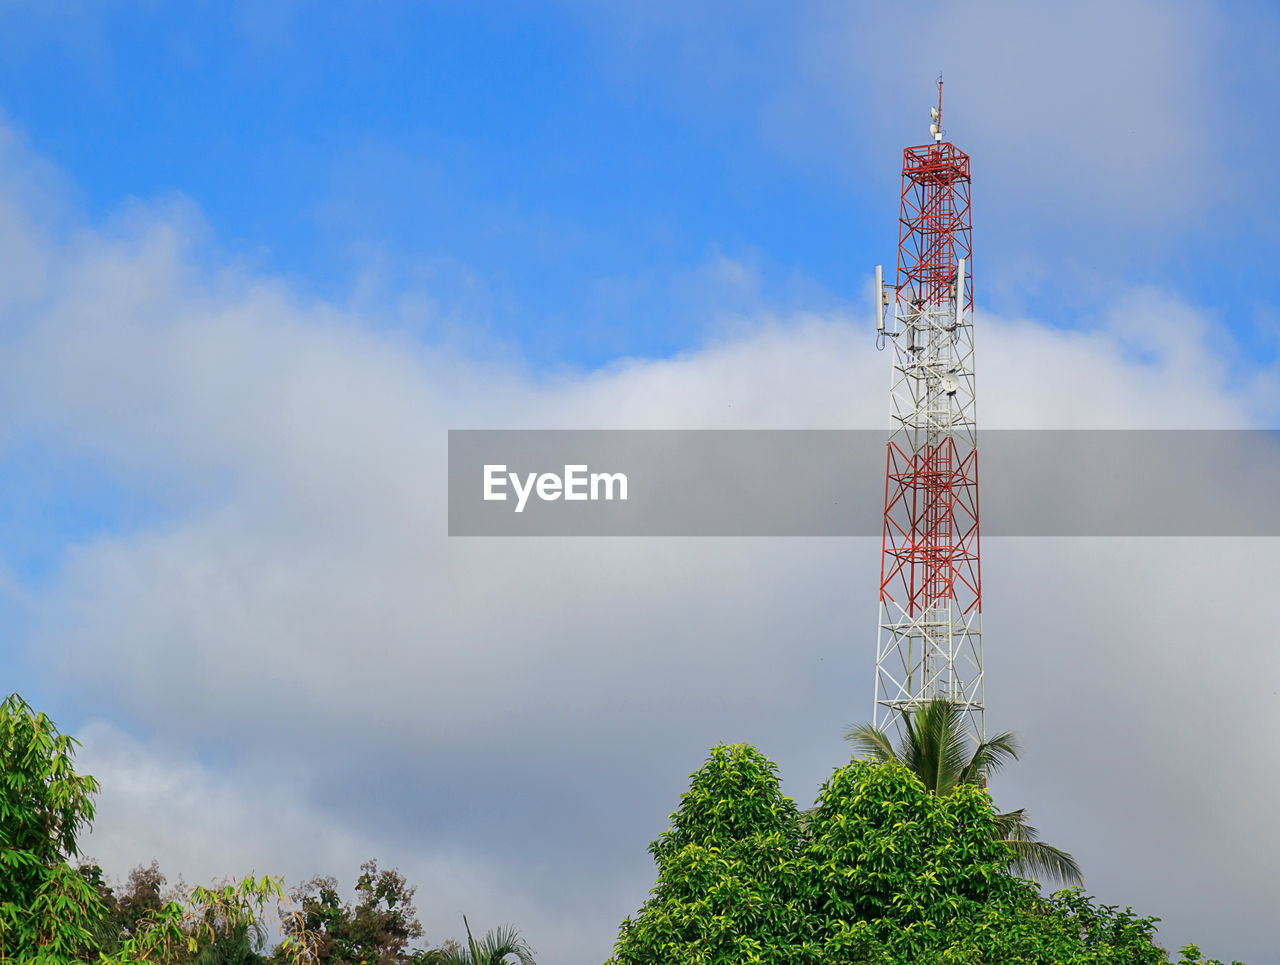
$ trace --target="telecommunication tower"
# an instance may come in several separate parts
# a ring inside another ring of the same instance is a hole
[[[938,81],[938,105],[931,109],[930,144],[904,148],[897,270],[893,283],[885,283],[882,266],[876,266],[877,346],[891,345],[892,361],[873,724],[883,729],[901,726],[901,716],[933,698],[948,698],[963,710],[966,729],[976,740],[985,740],[974,349],[969,156],[945,140],[941,129],[942,81]]]

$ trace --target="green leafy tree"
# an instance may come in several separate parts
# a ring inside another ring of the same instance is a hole
[[[844,736],[859,749],[880,761],[898,761],[914,772],[931,792],[946,797],[962,786],[985,785],[989,776],[1020,755],[1015,733],[1005,732],[979,744],[971,751],[964,732],[961,709],[952,702],[938,699],[926,703],[916,712],[903,714],[903,732],[896,748],[887,733],[867,723],[851,727]],[[1069,853],[1040,840],[1024,809],[995,814],[994,833],[1013,856],[1013,869],[1024,875],[1054,879],[1069,884],[1081,884],[1083,880],[1079,865]]]
[[[1202,958],[1200,950],[1194,943],[1190,943],[1179,950],[1180,958],[1177,965],[1223,965],[1223,963],[1215,959],[1206,959]],[[1242,965],[1242,963],[1233,960],[1232,965]]]
[[[910,965],[945,962],[1044,963],[1070,962],[1079,965],[1140,965],[1164,962],[1164,954],[1152,941],[1155,920],[1096,906],[1076,892],[1064,892],[1045,900],[1032,885],[1006,872],[1013,856],[998,838],[989,796],[980,784],[957,783],[948,795],[935,794],[905,764],[856,760],[834,773],[824,786],[809,826],[810,841],[806,854],[815,868],[813,915],[826,927],[826,950],[831,962],[866,961]]]
[[[932,794],[906,767],[856,761],[836,771],[821,789],[818,805],[809,824],[808,858],[818,883],[815,917],[825,922],[831,950],[840,953],[877,946],[893,953],[897,960],[909,960],[938,943],[939,933],[983,907],[1011,896],[1018,885],[1005,872],[1010,857],[994,839],[994,824],[987,797],[981,788],[967,787],[945,798]]]
[[[797,806],[781,793],[775,764],[751,746],[739,744],[713,747],[709,759],[693,775],[690,790],[684,794],[668,828],[649,848],[658,866],[658,881],[637,916],[623,921],[611,962],[615,965],[651,965],[657,961],[674,965],[739,965],[750,962],[802,964],[821,961],[804,893],[808,883],[802,860],[802,837]]]
[[[474,938],[464,914],[463,918],[467,944],[435,951],[430,961],[439,965],[506,965],[513,956],[520,965],[535,965],[532,949],[515,928],[508,926],[501,926],[487,932],[478,940]]]
[[[262,889],[232,883],[213,890],[197,889],[193,891],[186,932],[189,936],[187,946],[191,965],[259,965],[267,960],[261,953],[266,946],[268,935],[265,923],[265,908],[259,908],[256,899]],[[280,883],[266,879],[260,884],[248,878],[248,885],[263,884],[269,896],[283,897]]]
[[[78,855],[77,838],[94,817],[93,795],[99,790],[94,778],[76,775],[72,764],[77,741],[61,733],[45,714],[36,712],[15,693],[0,702],[0,958],[51,964],[83,960],[96,948],[107,911],[94,883],[68,863]]]

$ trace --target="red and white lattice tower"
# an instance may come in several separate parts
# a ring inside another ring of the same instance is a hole
[[[902,714],[933,698],[947,698],[962,708],[967,731],[977,740],[985,739],[979,547],[979,517],[971,264],[970,158],[942,137],[941,82],[930,131],[933,143],[904,149],[896,280],[886,284],[881,267],[876,268],[876,308],[879,345],[892,345],[890,424],[887,451],[874,723],[883,729],[898,725]]]

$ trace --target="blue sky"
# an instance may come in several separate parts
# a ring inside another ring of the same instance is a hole
[[[36,150],[68,175],[94,218],[109,217],[127,199],[181,195],[198,205],[220,244],[269,269],[290,274],[306,291],[341,297],[372,264],[391,286],[443,282],[445,304],[477,309],[493,335],[538,364],[596,364],[622,353],[669,353],[697,340],[696,327],[668,288],[670,276],[695,271],[714,250],[757,253],[775,277],[798,271],[842,294],[857,286],[849,266],[867,261],[860,224],[873,194],[781,161],[756,145],[750,107],[727,93],[730,111],[688,113],[636,69],[616,71],[609,37],[575,11],[504,5],[388,4],[374,10],[325,7],[128,6],[83,19],[10,10],[5,32],[25,38],[4,69],[5,108]],[[883,197],[876,209],[889,213],[893,198]]]
[[[325,298],[429,288],[436,311],[421,324],[436,332],[449,312],[467,315],[467,328],[540,366],[599,364],[622,354],[666,355],[699,342],[702,289],[691,279],[718,253],[752,263],[761,291],[790,303],[858,303],[868,264],[892,258],[898,144],[919,135],[919,117],[905,110],[884,119],[884,106],[926,101],[938,64],[899,75],[891,95],[853,70],[843,84],[803,76],[825,52],[813,38],[826,19],[862,38],[893,33],[871,10],[846,17],[819,3],[797,18],[767,4],[603,10],[571,4],[381,4],[372,9],[294,3],[72,5],[52,14],[39,5],[8,5],[0,16],[7,39],[0,84],[10,122],[72,183],[79,209],[98,221],[118,213],[129,199],[186,198],[198,208],[218,246]],[[1103,233],[1071,203],[1083,173],[1035,131],[1063,124],[1088,136],[1090,117],[1109,109],[1086,87],[1073,99],[1067,77],[1018,77],[1009,83],[1059,86],[1067,93],[1026,114],[1010,104],[1011,148],[995,163],[981,153],[991,125],[965,118],[1006,108],[956,65],[947,103],[954,140],[977,154],[974,188],[979,256],[1051,260],[988,282],[986,300],[998,310],[1029,310],[1057,325],[1082,325],[1114,280],[1167,284],[1232,318],[1226,332],[1253,351],[1274,358],[1275,325],[1257,281],[1277,240],[1276,193],[1257,155],[1276,71],[1249,49],[1259,35],[1232,24],[1274,20],[1264,7],[1193,8],[1216,26],[1200,38],[1213,55],[1212,89],[1192,88],[1193,104],[1178,106],[1179,88],[1156,90],[1173,104],[1147,104],[1092,134],[1117,165],[1153,167],[1155,184],[1107,197]],[[1160,122],[1166,107],[1180,119],[1171,139]]]
[[[653,881],[646,850],[712,742],[753,740],[780,763],[789,791],[805,802],[847,750],[838,734],[869,714],[878,545],[872,540],[451,540],[444,535],[444,433],[455,427],[882,428],[888,359],[875,351],[867,306],[873,265],[894,259],[901,147],[923,140],[937,70],[945,71],[944,127],[973,158],[979,407],[984,427],[1274,427],[1280,419],[1280,317],[1273,297],[1280,197],[1269,157],[1280,23],[1267,3],[1084,2],[1067,7],[987,0],[903,5],[705,3],[1,3],[0,19],[0,671],[84,743],[83,765],[104,784],[91,850],[117,876],[152,858],[189,881],[248,871],[351,876],[374,853],[408,873],[433,940],[471,921],[515,921],[549,962],[598,963]],[[1081,860],[1094,894],[1164,918],[1170,942],[1197,939],[1214,956],[1260,961],[1275,948],[1267,916],[1280,843],[1270,812],[1280,786],[1255,760],[1280,740],[1280,707],[1265,687],[1242,697],[1240,665],[1275,680],[1280,652],[1265,632],[1280,566],[1274,540],[992,540],[983,544],[990,725],[1019,730],[1030,753],[993,787]],[[1222,822],[1218,787],[1237,787],[1238,821]],[[1193,756],[1204,779],[1170,786]]]

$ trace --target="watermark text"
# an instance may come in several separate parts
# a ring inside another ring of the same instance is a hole
[[[488,501],[505,501],[509,499],[508,486],[515,497],[514,513],[522,513],[531,495],[536,495],[540,501],[555,501],[562,498],[566,501],[628,500],[628,482],[626,473],[591,472],[586,464],[565,464],[563,474],[551,472],[531,472],[523,474],[508,471],[506,464],[484,464],[483,469],[483,500]]]

